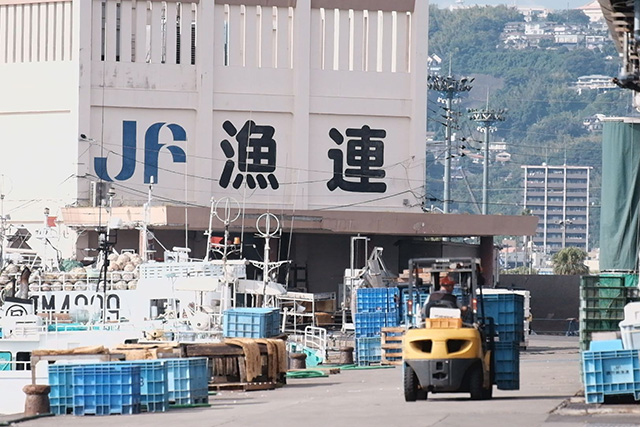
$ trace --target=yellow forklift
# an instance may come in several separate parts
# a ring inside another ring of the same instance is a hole
[[[451,303],[451,294],[440,300],[429,302],[421,312],[430,312],[424,319],[415,315],[406,316],[407,329],[403,341],[403,361],[404,393],[406,401],[426,400],[429,393],[469,392],[472,400],[491,399],[494,381],[494,329],[492,319],[485,318],[480,275],[480,260],[476,258],[454,258],[450,259],[422,258],[409,260],[408,312],[413,313],[418,294],[415,289],[427,288],[431,296],[436,293],[441,297],[440,283],[452,280],[456,282],[455,291],[458,303]]]

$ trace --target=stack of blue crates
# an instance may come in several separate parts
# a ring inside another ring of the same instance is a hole
[[[185,405],[204,404],[208,402],[208,381],[209,377],[206,357],[199,357],[197,358],[185,358],[163,359],[168,364],[168,398],[170,403],[174,405]]]
[[[524,340],[524,296],[513,293],[507,294],[491,294],[483,295],[484,315],[493,319],[497,336],[494,344],[495,380],[499,390],[519,390],[519,350],[520,342]]]
[[[519,342],[509,341],[498,341],[494,343],[495,383],[500,390],[519,390],[519,353],[520,347]]]
[[[632,395],[635,400],[640,400],[640,350],[635,349],[623,350],[621,340],[612,340],[608,341],[592,341],[590,350],[582,352],[582,368],[586,403],[604,403],[605,396],[626,395]]]
[[[511,341],[519,343],[524,340],[524,298],[521,294],[491,294],[483,295],[484,309],[485,316],[493,318],[496,331],[501,342]]]
[[[380,332],[382,327],[393,327],[398,326],[399,315],[398,314],[398,307],[399,289],[396,287],[388,288],[361,288],[357,290],[356,297],[355,329],[356,339],[356,360],[359,365],[364,365],[372,363],[380,362],[381,356],[381,351]]]
[[[140,367],[129,364],[106,363],[100,364],[76,365],[72,367],[73,409],[73,415],[88,415],[133,414],[140,413],[141,407],[140,384]]]
[[[127,363],[140,367],[141,385],[140,394],[141,392],[141,408],[149,412],[163,412],[168,409],[169,401],[168,362],[162,359],[153,359],[151,360],[145,360],[126,362],[117,362],[122,364]]]
[[[225,337],[264,338],[276,336],[280,334],[280,311],[276,308],[234,308],[223,311],[224,321],[223,332]]]
[[[149,412],[162,412],[167,410],[170,405],[185,405],[204,404],[208,402],[208,381],[209,377],[206,356],[196,358],[162,359],[116,362],[107,362],[96,364],[55,364],[49,366],[50,400],[51,412],[56,415],[74,414],[83,415],[133,414],[145,410]]]
[[[402,322],[407,323],[411,321],[410,317],[420,313],[422,308],[426,302],[429,296],[429,293],[413,289],[413,308],[412,313],[409,314],[407,304],[408,304],[409,296],[408,288],[404,288],[402,291],[402,303],[400,309],[399,317]]]
[[[49,397],[51,413],[55,415],[63,415],[72,413],[73,409],[73,381],[72,370],[75,365],[67,364],[54,364],[48,366],[48,374],[50,389]]]

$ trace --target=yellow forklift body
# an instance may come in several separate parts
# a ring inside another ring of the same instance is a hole
[[[407,330],[404,337],[403,360],[420,359],[433,359],[456,358],[466,359],[477,358],[483,358],[483,354],[481,337],[479,331],[474,328],[445,328],[433,329],[420,328]]]

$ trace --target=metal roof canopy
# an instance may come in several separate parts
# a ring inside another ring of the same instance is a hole
[[[622,53],[624,49],[624,38],[626,33],[632,33],[634,29],[633,21],[634,19],[634,0],[598,0],[604,17],[607,23],[609,30],[618,52]]]
[[[381,212],[340,211],[280,211],[272,212],[280,219],[283,230],[290,230],[294,232],[348,234],[355,233],[385,235],[437,237],[442,236],[458,237],[508,235],[519,236],[531,236],[535,234],[538,220],[537,216],[483,215],[459,214]],[[110,216],[122,220],[122,228],[133,228],[142,224],[145,216],[143,207],[113,207],[110,214],[106,208],[68,207],[62,209],[62,216],[65,225],[73,228],[84,229],[106,226]],[[187,221],[189,229],[206,230],[209,226],[209,208],[199,207],[155,206],[150,208],[148,227],[159,229],[183,229]],[[255,224],[258,217],[265,212],[247,208],[244,218],[244,231],[255,231]],[[243,221],[240,219],[230,225],[230,230],[239,231],[243,225]],[[222,222],[214,218],[212,225],[214,229],[223,229]]]

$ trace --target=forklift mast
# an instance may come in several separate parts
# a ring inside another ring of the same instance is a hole
[[[462,304],[472,309],[472,318],[473,324],[484,319],[484,309],[482,301],[482,289],[479,285],[480,267],[480,258],[465,257],[467,258],[417,258],[409,260],[408,307],[412,307],[416,302],[414,296],[414,289],[420,285],[428,287],[430,294],[440,289],[440,279],[448,275],[458,284]],[[412,315],[408,327],[415,327],[417,322]]]

